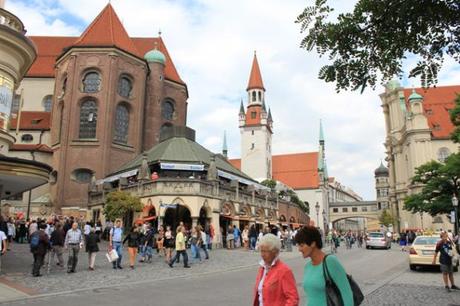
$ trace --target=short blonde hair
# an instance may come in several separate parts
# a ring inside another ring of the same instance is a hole
[[[259,244],[260,248],[262,246],[267,246],[272,252],[273,250],[280,251],[281,249],[281,243],[280,239],[276,236],[270,233],[265,235],[260,239]]]

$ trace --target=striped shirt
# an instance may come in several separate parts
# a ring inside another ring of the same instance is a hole
[[[78,244],[82,242],[82,235],[80,230],[78,229],[75,230],[71,229],[67,231],[67,232],[65,240],[65,245],[72,244]]]

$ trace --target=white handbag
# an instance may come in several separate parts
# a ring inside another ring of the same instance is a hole
[[[110,251],[106,253],[106,256],[109,262],[113,262],[117,260],[119,258],[118,254],[115,249],[114,249],[110,250]]]

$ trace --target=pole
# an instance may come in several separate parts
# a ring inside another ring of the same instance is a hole
[[[319,212],[317,212],[317,225],[319,228],[320,223],[319,225]]]
[[[458,204],[455,208],[455,234],[457,237],[458,233],[458,220],[459,222],[458,213]]]

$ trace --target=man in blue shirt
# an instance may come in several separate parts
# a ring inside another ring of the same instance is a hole
[[[118,255],[118,259],[117,260],[112,262],[113,266],[113,269],[122,269],[121,263],[122,257],[122,235],[123,231],[121,225],[121,221],[122,220],[118,219],[115,222],[115,226],[110,230],[109,241],[109,249],[112,249],[116,251]]]

